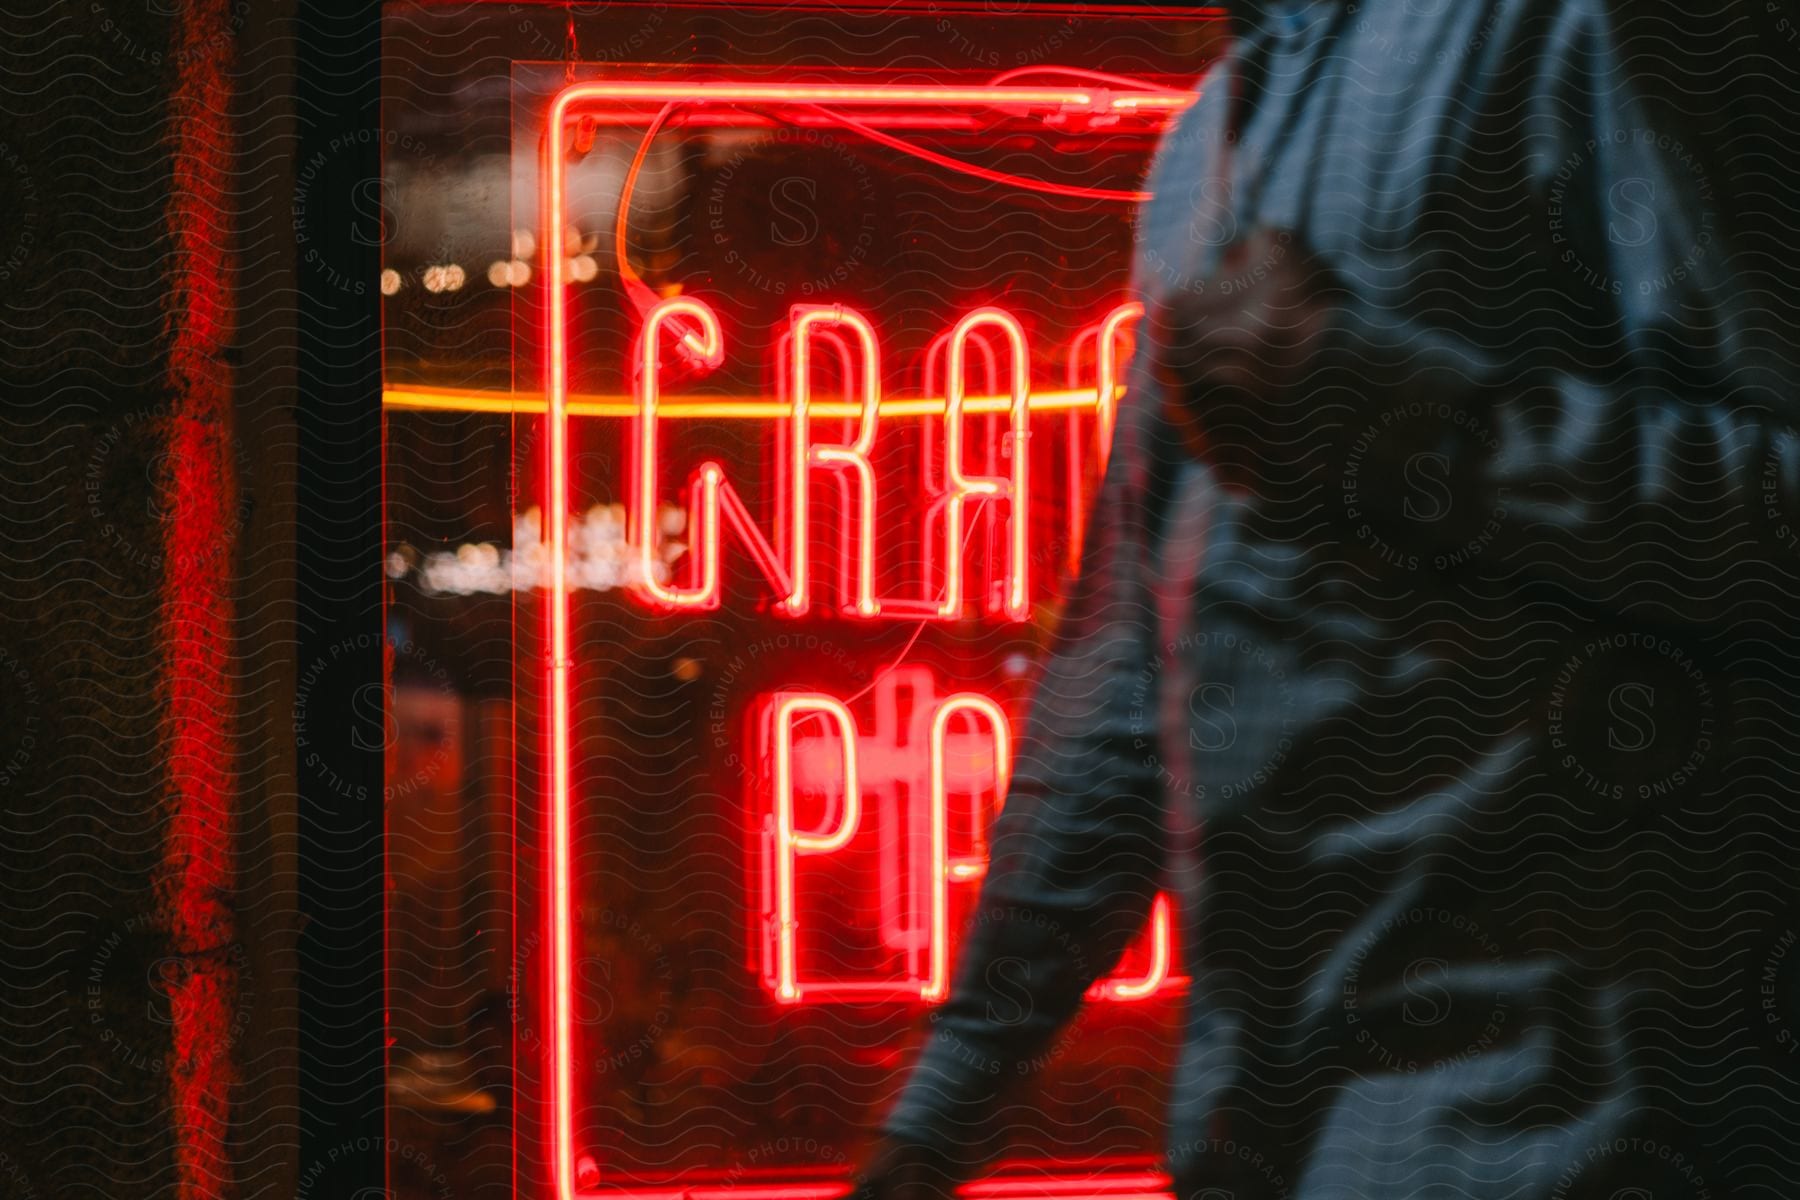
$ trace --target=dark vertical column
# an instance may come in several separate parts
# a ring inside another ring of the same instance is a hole
[[[236,35],[231,120],[236,158],[234,190],[242,206],[235,220],[236,312],[233,430],[238,493],[235,669],[239,682],[236,837],[237,1005],[231,1036],[235,1070],[230,1157],[236,1196],[244,1200],[292,1200],[298,1175],[299,1076],[296,1037],[297,858],[295,580],[295,470],[299,387],[296,365],[296,267],[292,228],[295,179],[294,58],[295,0],[231,0],[229,26]]]
[[[298,784],[300,1140],[298,1196],[350,1198],[382,1184],[383,722],[379,700],[383,666],[380,480],[379,237],[358,214],[357,198],[380,193],[378,5],[352,0],[303,0],[297,11],[295,117],[297,124],[293,216],[298,290],[296,779]]]

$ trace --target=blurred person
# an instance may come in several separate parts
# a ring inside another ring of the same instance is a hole
[[[1077,579],[1030,720],[955,983],[856,1186],[869,1200],[924,1200],[970,1176],[1003,1133],[986,1127],[1005,1086],[1040,1055],[1143,922],[1158,889],[1176,890],[1190,995],[1167,1121],[1167,1163],[1179,1200],[1447,1197],[1540,1200],[1790,1197],[1800,1172],[1795,909],[1800,818],[1800,557],[1795,185],[1800,99],[1793,13],[1767,0],[1300,0],[1231,6],[1235,40],[1158,152],[1133,275],[1148,314]]]

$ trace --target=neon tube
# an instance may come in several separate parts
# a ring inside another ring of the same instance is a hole
[[[553,102],[546,138],[546,226],[544,242],[550,267],[545,273],[548,322],[546,345],[547,458],[545,531],[549,546],[550,703],[549,764],[551,803],[551,942],[552,946],[550,1104],[552,1185],[557,1200],[573,1200],[575,1194],[573,1133],[572,1004],[570,857],[570,659],[567,567],[567,517],[569,505],[567,458],[566,299],[561,277],[566,257],[564,246],[564,117],[573,101],[565,94]]]
[[[584,101],[677,102],[688,104],[747,102],[813,104],[873,104],[1077,109],[1100,113],[1138,109],[1176,111],[1190,106],[1197,97],[1191,92],[1164,89],[1119,91],[1103,88],[1050,88],[804,84],[784,85],[734,82],[695,83],[686,81],[592,81],[571,85],[558,95],[552,109],[552,119],[565,115],[569,108]]]
[[[776,782],[774,863],[777,874],[777,995],[784,1003],[797,1003],[803,994],[797,979],[797,927],[794,871],[796,858],[803,854],[828,854],[844,846],[855,832],[861,820],[861,794],[857,768],[857,737],[855,723],[846,706],[834,698],[814,693],[779,693],[773,701]],[[793,731],[795,716],[801,714],[826,715],[836,726],[842,744],[844,800],[837,829],[825,834],[801,833],[794,826]]]
[[[383,407],[404,411],[470,412],[510,415],[543,414],[549,410],[545,398],[537,394],[409,385],[387,387],[383,393]],[[657,411],[661,420],[784,420],[791,416],[791,401],[774,397],[660,397]],[[568,396],[563,409],[568,417],[631,419],[639,412],[635,396],[574,393]],[[1029,399],[1033,412],[1095,410],[1099,401],[1093,388],[1073,388],[1031,392]],[[942,395],[901,399],[883,398],[878,411],[882,419],[942,418],[947,402]],[[983,394],[966,397],[963,410],[969,415],[988,415],[1009,412],[1013,401],[1009,395]],[[821,419],[858,419],[863,408],[860,404],[823,400],[812,405],[811,416]],[[1115,402],[1123,389],[1115,389]]]
[[[1117,414],[1117,400],[1123,389],[1119,379],[1119,357],[1117,342],[1127,323],[1140,319],[1144,313],[1143,304],[1134,301],[1123,304],[1113,310],[1102,322],[1099,329],[1096,350],[1096,387],[1098,426],[1096,433],[1100,468],[1102,475],[1110,457]]]
[[[920,991],[922,1000],[939,1001],[948,993],[949,973],[948,885],[954,866],[948,853],[946,764],[945,753],[949,723],[959,714],[966,713],[986,721],[994,738],[995,795],[1004,798],[1011,756],[1010,731],[1006,717],[999,705],[987,697],[966,693],[950,697],[938,707],[933,720],[931,742],[930,862],[932,873],[930,896],[931,935],[928,976]],[[982,848],[986,844],[985,824],[979,811],[974,819]]]
[[[948,618],[960,615],[963,607],[963,508],[970,498],[1004,501],[1008,504],[1009,542],[1003,610],[1010,620],[1025,620],[1029,615],[1027,588],[1028,579],[1029,355],[1023,330],[1014,316],[998,307],[982,307],[967,314],[954,328],[950,337],[945,424],[946,484],[948,492],[945,535],[945,594],[936,615]],[[963,419],[967,343],[978,330],[998,328],[1010,350],[1010,396],[1012,469],[1009,477],[964,473]]]
[[[792,591],[786,566],[755,524],[740,496],[725,479],[722,465],[712,461],[702,462],[691,479],[688,532],[694,548],[697,582],[686,587],[667,587],[657,577],[656,534],[656,498],[659,470],[657,433],[660,403],[658,338],[663,325],[685,320],[697,326],[680,335],[695,346],[699,364],[711,370],[722,362],[722,338],[716,317],[708,306],[695,299],[675,298],[659,302],[648,313],[638,341],[638,371],[634,383],[638,399],[629,492],[632,497],[632,536],[641,575],[635,587],[655,603],[674,609],[713,609],[721,600],[721,536],[725,527],[733,530],[781,595]]]
[[[696,300],[676,298],[660,302],[648,312],[638,338],[634,453],[631,464],[632,530],[641,576],[639,586],[659,603],[676,608],[712,608],[719,602],[718,494],[722,471],[715,463],[702,464],[695,481],[696,501],[690,505],[689,534],[695,544],[698,582],[687,588],[665,586],[657,577],[656,497],[658,472],[657,437],[660,384],[659,336],[663,325],[684,317],[699,327],[695,350],[706,367],[717,367],[723,360],[723,337],[716,317],[708,306]]]
[[[841,306],[795,305],[791,311],[792,386],[790,555],[788,569],[793,584],[784,604],[789,615],[803,615],[809,608],[810,476],[813,468],[846,468],[854,472],[857,487],[858,551],[855,614],[864,618],[878,615],[880,607],[874,596],[874,472],[868,456],[875,440],[880,402],[880,356],[875,332],[865,317]],[[810,357],[814,330],[823,327],[848,328],[859,345],[862,366],[857,436],[851,445],[810,445],[812,376]]]
[[[1150,921],[1151,963],[1141,978],[1134,980],[1107,979],[1099,982],[1087,993],[1092,997],[1124,1001],[1143,999],[1157,992],[1169,978],[1172,959],[1172,919],[1170,899],[1166,894],[1158,894],[1153,902]]]

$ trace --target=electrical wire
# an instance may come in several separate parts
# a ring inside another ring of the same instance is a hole
[[[879,144],[953,172],[1035,193],[1077,199],[1137,203],[1150,199],[1149,192],[1088,187],[1030,178],[972,164],[932,151],[832,109],[814,105],[808,107]],[[656,302],[657,295],[642,279],[629,261],[627,238],[631,199],[653,140],[677,108],[675,101],[664,105],[647,126],[624,177],[615,224],[615,257],[621,282],[640,315]],[[1025,67],[1002,73],[989,82],[995,83],[1027,73],[1051,73],[1144,90],[1158,89],[1126,77],[1074,68]]]
[[[843,701],[846,706],[854,703],[872,691],[880,679],[896,670],[904,664],[925,629],[933,622],[929,619],[921,619],[917,623],[912,634],[898,653],[884,668],[871,674],[870,681]],[[964,529],[964,539],[972,532],[980,514],[979,510],[972,510],[967,517]]]
[[[642,314],[655,302],[655,294],[642,280],[628,260],[627,235],[630,206],[635,185],[655,136],[674,111],[675,104],[671,102],[663,106],[647,126],[625,175],[620,194],[618,212],[615,222],[615,255],[618,272],[625,288]]]
[[[1011,174],[960,161],[914,145],[836,111],[814,105],[808,107],[863,134],[871,140],[955,172],[1033,192],[1075,198],[1139,203],[1150,198],[1150,193],[1065,185]],[[647,126],[623,180],[615,223],[615,258],[621,282],[641,315],[656,303],[657,295],[637,274],[628,257],[628,222],[632,195],[653,140],[676,109],[675,102],[664,105]],[[1026,67],[996,75],[991,84],[1032,72],[1060,74],[1144,90],[1158,90],[1129,78],[1073,68]],[[905,662],[930,622],[922,619],[884,672],[876,672],[875,679],[896,669]],[[844,701],[848,704],[859,700],[875,687],[873,680]],[[971,514],[965,534],[972,532],[975,514]]]
[[[1143,202],[1152,198],[1149,192],[1084,187],[1019,176],[955,159],[921,147],[836,111],[817,106],[809,106],[878,143],[900,152],[954,172],[1027,191],[1071,198],[1133,203]]]
[[[1134,90],[1149,91],[1163,91],[1158,85],[1129,77],[1090,69],[1049,65],[1033,65],[1015,68],[996,75],[988,81],[990,86],[995,86],[1019,77],[1034,74],[1050,74]]]

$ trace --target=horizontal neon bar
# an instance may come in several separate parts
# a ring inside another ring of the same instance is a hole
[[[541,394],[414,386],[384,388],[383,407],[401,410],[469,412],[503,414],[543,414],[548,404]],[[663,400],[657,413],[660,419],[769,420],[790,418],[793,405],[770,397]],[[629,395],[571,394],[566,407],[570,417],[632,418],[638,407]],[[1030,392],[1029,407],[1034,411],[1085,411],[1097,408],[1097,390],[1075,389]],[[938,396],[881,401],[879,415],[896,418],[941,416],[946,412],[946,399]],[[1010,410],[1010,397],[1003,395],[968,396],[963,405],[965,413],[1004,414]],[[838,401],[821,401],[810,406],[813,417],[854,419],[861,415],[860,405]],[[1117,386],[1114,399],[1123,395],[1123,386]]]
[[[582,1192],[581,1196],[619,1200],[834,1200],[848,1195],[850,1188],[848,1184],[825,1185],[796,1184],[731,1188],[698,1186],[690,1188],[646,1190],[614,1189]],[[1126,1191],[1096,1190],[1091,1182],[1065,1190],[1048,1181],[1028,1192],[1015,1193],[1051,1200],[1173,1200],[1169,1189]],[[969,1188],[958,1191],[958,1195],[974,1198],[992,1194]]]
[[[1105,89],[961,87],[953,86],[835,85],[728,83],[696,83],[689,81],[616,81],[574,85],[559,97],[564,103],[590,98],[628,101],[701,103],[718,102],[760,102],[861,104],[978,105],[991,107],[1040,106],[1108,111],[1154,108],[1165,110],[1183,110],[1195,101],[1193,93],[1165,90],[1120,93]]]
[[[1168,1175],[1158,1172],[1096,1176],[1040,1177],[983,1180],[970,1183],[960,1189],[963,1194],[973,1197],[1038,1195],[1057,1188],[1059,1182],[1064,1186],[1075,1184],[1098,1194],[1117,1195],[1118,1191],[1140,1191],[1166,1188],[1170,1181]]]
[[[1044,1200],[1171,1200],[1167,1176],[1155,1173],[1135,1173],[1110,1179],[1104,1175],[1044,1176],[1027,1179],[978,1181],[958,1187],[957,1194],[972,1200],[1003,1197],[1038,1197]],[[851,1191],[848,1183],[795,1183],[788,1184],[738,1185],[649,1188],[609,1187],[583,1192],[582,1196],[618,1200],[837,1200]]]

